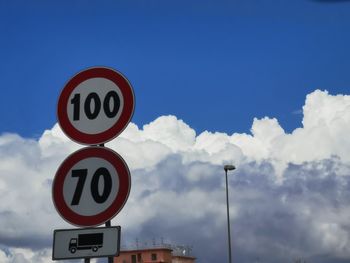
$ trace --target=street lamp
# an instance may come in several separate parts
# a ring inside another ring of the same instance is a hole
[[[233,165],[226,165],[224,166],[226,181],[226,194],[227,212],[227,219],[228,237],[228,245],[229,259],[229,263],[232,263],[231,248],[231,243],[230,226],[229,210],[229,206],[228,189],[228,181],[227,172],[231,170],[235,170],[237,168]]]

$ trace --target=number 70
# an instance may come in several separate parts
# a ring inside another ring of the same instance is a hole
[[[103,167],[99,167],[95,172],[92,177],[90,188],[91,194],[96,203],[104,203],[108,198],[111,192],[112,188],[112,179],[110,174],[108,170]],[[72,171],[72,177],[77,177],[78,179],[77,185],[70,205],[79,205],[81,197],[84,187],[87,175],[88,175],[88,169],[77,169]],[[99,189],[99,182],[102,176],[104,181],[104,185],[103,190],[101,195]]]

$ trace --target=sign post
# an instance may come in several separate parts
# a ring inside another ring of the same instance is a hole
[[[54,230],[53,260],[73,258],[84,258],[85,263],[89,263],[91,257],[108,257],[109,263],[113,263],[113,256],[119,255],[120,233],[120,227],[112,227],[110,220],[119,213],[125,204],[129,195],[131,184],[131,180],[129,168],[121,156],[115,152],[104,147],[104,143],[113,139],[123,131],[130,121],[134,111],[135,100],[133,90],[127,79],[120,73],[112,69],[103,67],[94,67],[80,72],[70,79],[63,89],[59,97],[57,108],[58,122],[63,131],[69,138],[78,143],[91,146],[77,151],[66,158],[58,169],[53,182],[52,191],[53,202],[57,211],[67,222],[80,227],[94,227],[105,223],[106,228],[90,228],[63,230]]]

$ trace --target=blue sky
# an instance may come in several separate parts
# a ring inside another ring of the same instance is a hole
[[[350,257],[349,191],[350,185],[350,93],[350,33],[350,0],[233,0],[229,1],[193,0],[67,1],[0,1],[0,78],[1,82],[0,115],[0,263],[51,262],[52,230],[72,227],[58,215],[51,200],[52,181],[59,166],[67,156],[81,147],[66,137],[56,123],[56,105],[61,90],[72,76],[84,69],[95,66],[111,67],[123,73],[132,84],[136,98],[136,107],[132,122],[121,135],[105,144],[122,155],[131,170],[132,186],[128,201],[120,214],[112,220],[112,225],[122,225],[123,244],[163,237],[171,243],[192,245],[199,263],[227,262],[225,187],[223,164],[233,163],[238,168],[229,175],[230,206],[234,260],[243,263],[260,262],[279,263],[302,257],[308,262],[331,263],[348,262]]]
[[[316,89],[327,89],[331,94],[347,93],[350,80],[350,56],[348,49],[350,42],[348,31],[350,24],[350,3],[343,1],[319,1],[305,0],[283,1],[151,1],[34,1],[0,1],[0,29],[1,33],[0,52],[2,61],[0,68],[3,94],[0,99],[0,109],[1,115],[0,132],[14,132],[26,137],[36,137],[56,122],[56,104],[61,89],[70,77],[85,68],[100,65],[114,68],[125,74],[134,87],[137,103],[133,121],[141,126],[161,115],[173,114],[191,124],[197,132],[207,130],[229,132],[248,132],[254,117],[275,116],[287,132],[301,125],[300,111],[305,99],[305,95]]]

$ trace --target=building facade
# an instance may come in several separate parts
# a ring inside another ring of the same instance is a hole
[[[157,247],[137,249],[128,250],[124,250],[120,251],[119,257],[114,257],[114,263],[195,263],[195,257],[190,256],[185,254],[181,255],[171,248],[163,246],[165,247]]]

